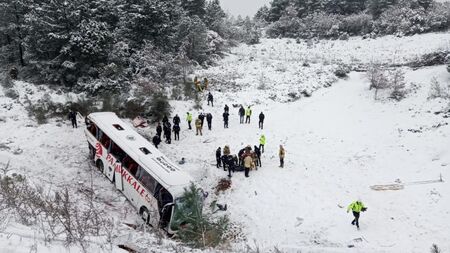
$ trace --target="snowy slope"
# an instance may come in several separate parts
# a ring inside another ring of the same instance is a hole
[[[221,60],[217,66],[197,72],[198,76],[210,78],[213,90],[247,92],[257,90],[257,96],[253,100],[293,101],[301,97],[303,91],[310,93],[318,89],[332,85],[338,79],[333,72],[343,67],[353,69],[365,69],[367,65],[373,62],[385,65],[400,65],[412,62],[426,54],[441,51],[449,51],[450,33],[430,33],[404,37],[386,36],[374,39],[363,39],[359,37],[352,37],[348,41],[338,40],[301,41],[297,43],[292,39],[263,39],[259,45],[241,45],[231,50],[231,55]]]
[[[373,93],[368,90],[367,81],[361,73],[352,73],[348,81],[341,81],[331,88],[317,92],[312,98],[289,104],[272,103],[253,106],[253,112],[265,111],[267,118],[265,131],[258,130],[256,121],[250,125],[238,125],[237,109],[232,110],[230,129],[222,130],[220,118],[216,116],[213,126],[217,129],[200,138],[185,131],[179,144],[161,148],[178,160],[181,154],[188,158],[187,170],[194,174],[207,187],[225,175],[224,171],[213,168],[215,147],[229,144],[234,153],[247,144],[256,145],[259,135],[264,133],[269,141],[263,159],[263,167],[248,179],[239,174],[234,176],[232,190],[221,196],[223,202],[228,203],[231,217],[244,225],[244,231],[250,244],[255,240],[259,246],[267,251],[275,246],[288,252],[300,250],[308,252],[348,252],[347,245],[353,245],[363,252],[426,252],[432,243],[436,243],[446,250],[450,249],[447,237],[450,231],[450,224],[442,221],[450,219],[449,204],[450,185],[443,183],[405,186],[405,190],[376,192],[370,189],[370,185],[391,184],[398,178],[403,182],[411,182],[436,179],[442,174],[444,179],[449,177],[450,154],[448,148],[450,144],[448,120],[432,113],[448,105],[443,101],[428,101],[429,79],[435,75],[443,82],[448,82],[448,75],[444,66],[408,72],[407,79],[420,84],[420,88],[402,102],[383,101],[374,102]],[[362,215],[360,232],[350,225],[351,217],[345,211],[347,205],[360,196],[370,209]],[[287,150],[287,166],[283,169],[278,168],[277,152],[279,144],[284,144]],[[205,112],[213,111],[217,116],[223,107],[211,109],[206,107]],[[245,101],[245,95],[233,94],[233,98]],[[217,104],[227,103],[228,97],[221,97]],[[422,133],[412,133],[407,129],[423,129]],[[434,129],[440,122],[443,126]],[[180,105],[179,114],[184,111]]]
[[[333,67],[326,71],[314,72],[329,67],[318,60],[312,73],[295,67],[299,62],[281,59],[268,60],[270,65],[258,65],[267,60],[259,53],[252,60],[239,56],[239,50],[247,56],[251,50],[242,46],[218,66],[198,73],[215,75],[232,74],[241,75],[232,91],[222,91],[212,82],[216,106],[212,108],[203,103],[204,111],[213,113],[213,131],[205,130],[201,137],[186,129],[186,123],[182,121],[181,141],[170,145],[162,144],[160,149],[176,162],[185,156],[187,163],[181,166],[189,173],[210,193],[226,172],[215,168],[215,148],[229,144],[233,154],[248,144],[256,145],[261,134],[266,134],[268,144],[262,159],[263,167],[246,178],[241,172],[233,176],[231,189],[216,196],[212,194],[209,199],[218,198],[219,202],[228,204],[227,214],[242,231],[238,239],[226,248],[226,252],[246,252],[247,245],[262,252],[276,252],[274,246],[285,252],[427,252],[434,242],[445,252],[449,252],[450,217],[449,154],[450,134],[449,119],[433,113],[449,106],[446,100],[427,100],[431,77],[436,76],[441,83],[449,83],[449,75],[443,65],[414,71],[407,68],[407,81],[416,83],[418,88],[400,103],[385,99],[375,101],[363,73],[352,72],[347,80],[340,80],[328,89],[313,85],[335,77],[330,74]],[[75,195],[89,187],[92,176],[97,204],[115,220],[113,245],[129,242],[140,247],[142,252],[183,252],[183,248],[169,239],[160,239],[155,233],[127,227],[124,223],[141,224],[135,211],[106,178],[99,175],[88,161],[86,141],[81,128],[72,129],[68,122],[52,119],[48,124],[38,125],[28,117],[24,105],[25,94],[34,102],[48,93],[54,101],[66,101],[69,97],[22,82],[16,82],[15,87],[22,96],[18,103],[6,97],[0,88],[0,164],[10,160],[12,171],[24,174],[37,184],[57,186],[70,185]],[[35,229],[17,224],[12,217],[2,214],[3,221],[0,225],[0,252],[61,252],[68,251],[61,242],[44,243]],[[394,48],[393,43],[413,39],[415,43],[407,43],[409,49],[400,53],[405,60],[448,44],[447,34],[431,34],[403,39],[386,37],[386,45],[382,51]],[[311,98],[304,98],[291,103],[284,103],[286,91],[299,90],[288,81],[304,77],[308,81],[303,88],[318,89]],[[351,215],[345,212],[346,206],[359,196],[370,209],[361,217],[361,232],[350,225]],[[372,191],[369,186],[394,183],[398,179],[404,183],[437,179],[441,173],[445,183],[407,185],[400,191]],[[285,66],[275,76],[287,81],[283,83],[267,82],[267,87],[261,91],[251,80],[264,71],[274,75],[276,61]],[[252,125],[239,125],[237,111],[231,104],[253,105]],[[191,102],[173,101],[174,111],[183,118],[188,109],[196,115]],[[356,47],[345,48],[345,42],[319,42],[342,44],[339,59],[346,61],[347,54],[358,50],[357,42],[366,43],[359,39],[348,42]],[[269,48],[282,52],[291,44],[283,44],[278,40],[268,40],[254,47]],[[116,247],[110,248],[99,238],[91,246],[92,252],[124,252]],[[278,168],[278,144],[284,144],[287,151],[285,169]],[[224,104],[230,105],[230,129],[223,129],[221,116]],[[255,119],[262,110],[266,115],[265,130],[259,130]],[[283,99],[265,99],[278,93]],[[154,126],[142,131],[155,134]],[[72,247],[69,252],[79,252],[80,248]],[[385,43],[380,38],[374,46]],[[389,58],[389,51],[380,60]],[[360,61],[371,59],[363,56]],[[370,52],[370,45],[364,51]]]

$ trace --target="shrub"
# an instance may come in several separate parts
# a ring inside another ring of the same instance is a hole
[[[150,109],[149,113],[153,120],[158,121],[162,120],[162,118],[166,115],[170,115],[171,109],[170,105],[166,96],[161,93],[155,93],[152,98],[149,105]]]
[[[347,16],[343,17],[342,21],[339,26],[339,30],[342,32],[348,33],[350,35],[361,35],[370,33],[372,30],[373,23],[372,16],[367,14],[361,13],[359,14],[354,14]]]
[[[218,245],[224,241],[224,234],[228,227],[229,221],[227,217],[225,216],[218,219],[213,219],[212,214],[203,212],[203,202],[200,189],[198,189],[193,183],[191,186],[185,189],[182,198],[184,203],[175,209],[173,217],[173,225],[175,229],[178,228],[177,237],[183,242],[190,246],[199,248],[214,247]]]
[[[422,8],[413,9],[406,7],[402,5],[395,5],[387,10],[381,14],[380,18],[375,23],[376,29],[382,34],[390,34],[409,35],[426,32],[427,30],[425,23],[425,12]]]
[[[347,76],[349,72],[350,74],[350,70],[351,70],[349,66],[345,64],[339,64],[335,70],[334,69],[334,73],[337,77],[342,78],[348,77]]]
[[[439,247],[435,244],[433,244],[430,250],[431,253],[441,253],[442,252]]]
[[[322,38],[338,38],[339,34],[339,29],[341,22],[339,15],[323,13],[324,12],[318,12],[320,13],[315,13],[308,16],[302,19],[301,25],[299,29],[299,36],[303,38],[319,37]]]
[[[369,66],[367,73],[367,75],[369,79],[370,85],[369,89],[375,89],[374,98],[376,101],[379,90],[389,88],[389,81],[387,76],[385,72],[380,65],[373,63]]]
[[[389,73],[389,77],[390,85],[393,89],[391,93],[390,97],[398,101],[399,101],[406,97],[407,91],[405,88],[405,79],[404,72],[399,69]]]
[[[433,77],[431,80],[430,89],[428,98],[430,99],[441,98],[450,98],[450,86],[448,86],[446,90],[439,82],[436,77]]]
[[[5,96],[11,98],[11,99],[15,99],[19,98],[19,93],[13,88],[7,88],[4,93],[5,93]]]

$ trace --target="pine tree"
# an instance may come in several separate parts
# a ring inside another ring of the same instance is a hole
[[[254,18],[259,21],[269,22],[269,8],[265,5],[259,9],[255,15],[255,17]]]
[[[187,13],[189,17],[197,16],[201,19],[204,20],[206,12],[206,0],[182,0],[181,3],[182,6]]]
[[[128,39],[130,46],[138,48],[144,44],[146,40],[150,41],[156,46],[170,51],[175,49],[175,42],[172,37],[176,31],[176,27],[180,21],[182,16],[182,10],[177,1],[178,0],[137,0],[129,1],[123,0],[123,13],[121,15],[118,33],[122,37]]]
[[[222,36],[224,35],[222,28],[226,15],[222,8],[221,8],[219,0],[210,0],[206,5],[206,14],[204,18],[204,22],[210,30],[212,30],[218,33]]]
[[[190,246],[202,248],[216,246],[221,243],[223,239],[222,237],[228,226],[228,219],[226,216],[215,220],[212,219],[211,215],[203,212],[203,201],[200,190],[192,183],[188,189],[187,187],[175,208],[172,223],[172,229],[178,229],[177,236],[184,242]]]
[[[394,5],[397,3],[397,0],[369,0],[368,3],[368,8],[369,12],[373,15],[374,18],[378,18],[385,10]]]
[[[283,12],[289,4],[291,2],[288,0],[273,0],[271,3],[269,10],[268,19],[269,22],[274,22],[278,20],[279,20],[283,13]]]
[[[0,0],[0,37],[4,38],[4,40],[0,41],[1,53],[3,56],[5,62],[19,62],[21,66],[25,66],[24,51],[24,40],[26,36],[27,28],[26,30],[25,16],[28,12],[31,6],[31,0]]]
[[[180,47],[181,51],[185,53],[188,58],[197,61],[200,65],[207,60],[208,43],[207,30],[206,26],[198,16],[194,16],[192,17],[185,17],[180,23],[178,27],[177,39],[180,43]]]

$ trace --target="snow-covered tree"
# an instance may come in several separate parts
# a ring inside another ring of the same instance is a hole
[[[192,17],[185,17],[180,23],[178,27],[177,36],[177,40],[180,44],[181,51],[184,52],[187,57],[196,61],[200,64],[206,61],[208,57],[207,53],[208,49],[208,44],[207,27],[197,15]]]
[[[206,3],[206,14],[204,18],[204,22],[208,28],[209,29],[216,32],[217,33],[222,37],[226,36],[226,28],[224,27],[224,23],[226,16],[226,15],[222,8],[221,8],[219,0],[212,0]]]
[[[25,39],[27,30],[25,20],[25,16],[30,9],[32,3],[31,0],[0,0],[0,39],[0,53],[3,62],[17,62],[23,66],[25,65],[24,48],[24,39]]]
[[[397,0],[369,0],[368,3],[368,9],[373,16],[374,18],[378,18],[385,10],[394,5],[397,3]]]
[[[206,0],[181,0],[181,4],[183,8],[187,11],[189,17],[193,18],[193,16],[197,16],[201,19],[203,20],[205,18],[206,10]]]

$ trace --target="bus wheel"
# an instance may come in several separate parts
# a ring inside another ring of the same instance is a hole
[[[99,159],[98,161],[97,159],[96,166],[101,173],[103,173],[104,167],[103,162]]]
[[[146,224],[149,224],[149,212],[147,208],[146,207],[142,207],[140,210],[140,214],[143,220],[144,220]]]

